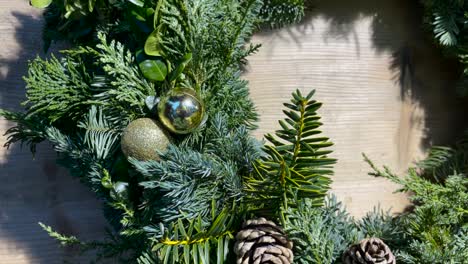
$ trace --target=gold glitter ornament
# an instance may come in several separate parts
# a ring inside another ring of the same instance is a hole
[[[127,158],[132,157],[139,160],[159,160],[159,156],[157,152],[166,150],[171,141],[170,137],[163,126],[158,121],[148,118],[140,118],[131,122],[124,131],[121,140],[121,148],[123,153]]]
[[[176,88],[168,92],[168,94],[162,97],[157,107],[159,117],[164,126],[171,131],[178,134],[186,134],[191,132],[195,129],[200,126],[203,120],[204,112],[204,105],[202,101],[195,92],[194,90],[187,88]]]

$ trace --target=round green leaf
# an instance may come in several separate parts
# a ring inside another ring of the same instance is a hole
[[[165,78],[167,74],[167,67],[165,63],[163,61],[159,60],[154,60],[149,59],[142,61],[139,65],[140,69],[145,77],[150,80],[153,81],[163,81]]]
[[[51,4],[52,2],[52,0],[31,0],[30,3],[33,6],[37,8],[45,8]]]

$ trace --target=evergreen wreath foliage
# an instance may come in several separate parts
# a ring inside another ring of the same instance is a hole
[[[402,186],[402,191],[411,192],[414,209],[395,217],[377,208],[360,220],[353,219],[333,195],[326,196],[331,184],[332,167],[336,160],[330,157],[332,144],[328,138],[321,135],[319,110],[321,103],[313,99],[313,91],[304,96],[299,90],[293,92],[291,101],[285,104],[285,119],[278,122],[282,128],[272,135],[266,135],[265,145],[250,136],[258,116],[250,99],[246,81],[240,77],[247,57],[260,47],[249,43],[250,35],[262,24],[279,26],[300,21],[304,12],[304,1],[246,0],[82,0],[78,1],[48,0],[31,0],[32,5],[47,8],[44,13],[46,24],[44,29],[45,49],[54,41],[65,40],[75,44],[74,48],[62,51],[62,56],[47,59],[37,58],[31,61],[25,81],[27,90],[23,114],[0,109],[0,115],[17,124],[7,131],[7,147],[16,142],[27,145],[34,154],[37,144],[45,140],[50,141],[59,155],[59,162],[94,191],[104,204],[104,214],[112,227],[107,238],[101,241],[84,242],[73,236],[66,236],[41,223],[42,228],[64,246],[77,245],[84,251],[97,249],[96,260],[110,258],[126,263],[154,264],[159,263],[232,263],[234,258],[232,251],[233,239],[244,221],[253,217],[266,217],[282,225],[294,245],[295,263],[341,263],[341,256],[348,247],[366,237],[378,237],[390,246],[401,263],[465,263],[468,258],[468,200],[467,161],[468,145],[466,139],[453,147],[434,147],[427,158],[408,171],[407,176],[399,177],[386,168],[380,170],[365,156],[374,171],[372,175],[386,178]],[[124,128],[133,120],[154,115],[145,103],[146,98],[161,96],[174,87],[188,87],[198,91],[206,104],[207,122],[187,136],[174,136],[173,144],[160,154],[160,160],[142,161],[125,157],[120,149],[120,139]],[[424,1],[428,20],[441,44],[455,51],[465,64],[466,1]],[[140,67],[142,57],[165,65],[168,69],[161,80],[149,81]]]
[[[465,96],[468,94],[468,48],[468,41],[467,37],[468,31],[468,2],[463,0],[420,0],[424,7],[425,14],[424,21],[427,26],[432,30],[437,41],[447,52],[450,56],[457,57],[463,66],[464,70],[460,82],[457,87],[457,91],[460,95]]]
[[[403,242],[399,243],[401,250],[398,256],[403,263],[466,263],[468,248],[468,181],[466,163],[459,163],[453,159],[448,161],[446,157],[463,157],[468,151],[466,144],[462,144],[454,148],[434,147],[427,159],[420,163],[422,167],[410,169],[405,177],[401,178],[394,174],[385,166],[383,171],[379,169],[365,156],[366,161],[370,164],[374,171],[371,175],[386,178],[402,186],[401,191],[408,191],[412,193],[411,199],[415,207],[411,212],[398,218],[399,226],[404,228]],[[439,174],[442,168],[449,172],[448,174]]]

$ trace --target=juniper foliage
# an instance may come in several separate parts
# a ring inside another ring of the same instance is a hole
[[[323,207],[314,207],[310,199],[300,201],[297,210],[289,209],[285,227],[294,244],[295,262],[303,264],[330,263],[335,263],[341,259],[342,252],[352,243],[359,240],[361,236],[353,220],[345,210],[341,202],[337,201],[336,197],[330,196]]]
[[[417,168],[412,168],[405,177],[401,178],[394,174],[387,168],[380,170],[366,157],[366,161],[371,165],[374,170],[373,175],[386,178],[402,186],[401,191],[408,191],[412,193],[410,197],[415,207],[411,212],[401,216],[398,223],[403,229],[403,243],[398,243],[399,251],[398,257],[404,263],[466,263],[468,248],[468,238],[467,234],[468,222],[468,181],[466,163],[461,162],[467,151],[466,144],[460,144],[454,148],[445,148],[437,147],[433,148],[429,157],[422,162],[421,173],[417,173]],[[421,174],[427,176],[421,178]]]

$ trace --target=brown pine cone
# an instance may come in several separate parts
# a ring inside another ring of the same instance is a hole
[[[289,241],[283,230],[274,223],[263,218],[252,220],[250,220],[244,223],[242,230],[237,233],[234,249],[237,256],[237,264],[293,264],[293,254],[292,249],[293,245],[291,241]]]
[[[393,254],[390,249],[383,241],[378,238],[368,238],[363,240],[358,244],[352,245],[343,255],[343,263],[346,264],[396,264],[396,260]]]

